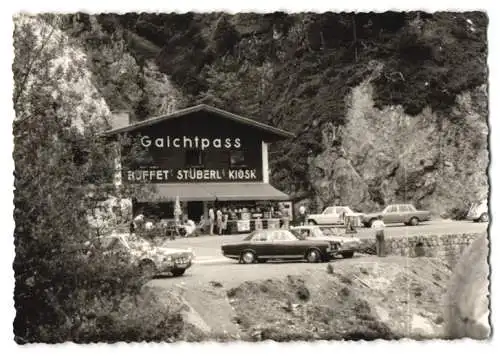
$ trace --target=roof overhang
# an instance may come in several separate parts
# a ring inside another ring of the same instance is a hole
[[[183,109],[167,115],[164,115],[148,119],[122,127],[106,131],[101,135],[106,136],[112,136],[120,134],[124,134],[146,127],[185,116],[189,114],[203,111],[208,112],[233,121],[259,129],[263,131],[277,136],[283,139],[294,138],[295,134],[242,116],[204,104],[199,105]]]

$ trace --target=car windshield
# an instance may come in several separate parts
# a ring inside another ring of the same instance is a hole
[[[255,231],[251,233],[244,238],[243,241],[248,241],[252,240],[254,236],[259,232],[257,231]]]
[[[353,214],[354,212],[354,210],[350,209],[352,208],[346,207],[346,212],[349,214]]]
[[[323,214],[330,214],[334,213],[334,209],[333,207],[330,207],[326,208],[323,212]]]
[[[344,207],[337,207],[336,209],[336,213],[339,215],[341,215],[348,212],[347,211]]]
[[[318,227],[321,231],[322,236],[336,235],[337,233],[337,232],[334,228],[328,227]]]
[[[310,230],[310,235],[313,237],[320,237],[324,236],[324,234],[322,230],[318,227],[312,227]]]
[[[398,211],[398,207],[395,205],[391,205],[393,206],[389,206],[383,211],[386,213],[396,213]]]
[[[301,236],[301,231],[297,230],[298,229],[294,229],[290,231],[297,239],[302,240],[304,239],[302,235]]]
[[[127,241],[128,245],[132,248],[144,247],[153,248],[154,246],[154,244],[153,243],[142,238],[136,238],[134,239],[130,239]]]
[[[122,236],[112,236],[108,237],[102,238],[96,241],[100,247],[101,248],[105,250],[111,251],[122,250],[130,250],[131,248],[127,239]]]

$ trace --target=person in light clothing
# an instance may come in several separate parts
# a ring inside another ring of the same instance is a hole
[[[218,230],[218,235],[222,235],[223,227],[223,214],[220,208],[218,208],[216,212],[216,223]]]
[[[299,221],[300,225],[305,225],[306,223],[306,209],[304,205],[301,205],[299,208]]]
[[[195,231],[196,229],[196,225],[193,220],[186,218],[185,218],[183,226],[184,232],[184,237],[188,237],[192,235]]]
[[[154,226],[153,222],[149,221],[147,222],[146,222],[144,226],[146,231],[150,231],[152,230]]]
[[[383,217],[379,216],[372,224],[372,229],[376,230],[375,231],[376,243],[376,248],[377,256],[380,257],[385,257],[385,238],[384,233],[385,225],[383,221]]]
[[[207,223],[204,216],[202,215],[201,215],[197,229],[200,234],[203,234],[206,230],[205,231]]]
[[[208,214],[209,216],[209,234],[212,235],[213,235],[214,231],[215,217],[215,213],[213,207],[210,207]]]

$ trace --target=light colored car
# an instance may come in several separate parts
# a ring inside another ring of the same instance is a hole
[[[355,252],[358,251],[361,245],[361,239],[354,237],[346,237],[334,235],[334,231],[328,228],[312,225],[307,225],[303,226],[299,226],[291,227],[290,230],[294,233],[300,238],[308,240],[320,240],[334,242],[340,245],[339,246],[336,251],[336,254],[341,256],[344,258],[352,258]]]
[[[324,211],[320,214],[312,214],[308,215],[307,220],[308,223],[316,225],[341,225],[345,224],[345,220],[347,216],[355,217],[359,217],[363,214],[354,212],[350,207],[346,206],[331,206],[324,209]]]
[[[174,276],[181,276],[192,265],[194,257],[194,252],[189,249],[170,248],[165,246],[157,246],[139,237],[126,234],[116,234],[109,237],[100,239],[101,245],[105,250],[104,254],[121,253],[131,262],[138,267],[141,273],[149,277],[165,274],[171,274]]]
[[[467,220],[470,220],[476,222],[489,222],[488,203],[487,199],[484,199],[480,201],[472,204],[470,208],[467,216]]]
[[[414,226],[419,224],[420,222],[427,221],[431,220],[431,215],[429,211],[418,210],[411,204],[393,204],[387,206],[383,211],[367,214],[362,214],[362,223],[367,227],[371,227],[373,223],[378,217],[378,216],[382,216],[383,222],[386,224],[395,224],[402,223],[406,225],[410,225]]]

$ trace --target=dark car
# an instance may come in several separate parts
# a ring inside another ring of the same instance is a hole
[[[313,240],[306,240],[298,238],[295,234],[288,230],[284,229],[274,229],[272,230],[263,230],[255,231],[250,234],[240,242],[223,244],[221,247],[223,256],[233,259],[238,260],[242,263],[246,263],[265,262],[269,260],[305,260],[311,263],[320,262],[327,262],[336,254],[336,250],[340,247],[339,244],[333,241]]]

